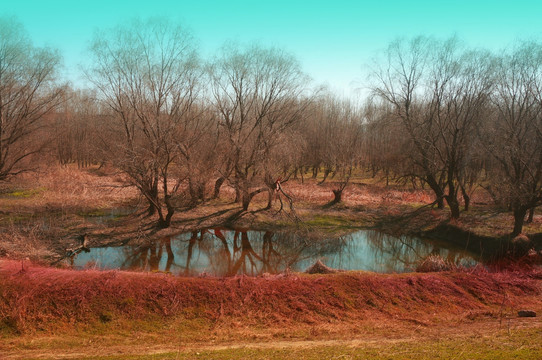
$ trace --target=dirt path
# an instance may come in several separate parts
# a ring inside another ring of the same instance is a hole
[[[171,358],[198,357],[201,351],[206,353],[240,349],[297,351],[328,347],[339,347],[343,349],[364,348],[375,348],[385,352],[391,348],[403,347],[410,348],[422,344],[437,344],[441,341],[454,342],[458,344],[471,342],[475,339],[482,339],[483,343],[494,341],[502,342],[503,337],[513,348],[518,340],[511,335],[525,331],[536,334],[542,334],[542,317],[523,319],[519,318],[505,319],[482,319],[472,322],[463,322],[454,326],[445,326],[423,327],[422,331],[417,331],[420,327],[413,327],[400,336],[395,333],[391,335],[356,334],[356,338],[346,338],[348,334],[342,334],[345,338],[323,338],[311,340],[299,340],[251,341],[243,340],[233,343],[181,343],[180,339],[157,338],[153,341],[147,339],[142,343],[136,345],[132,344],[112,345],[100,344],[100,340],[104,336],[89,337],[84,339],[73,336],[65,337],[26,337],[13,339],[2,345],[6,339],[0,340],[0,358],[7,360],[34,359],[81,359],[99,357],[108,357],[121,358],[127,356],[138,356],[149,357],[162,355]],[[50,347],[53,343],[62,345],[61,348]],[[517,348],[525,345],[518,343]]]
[[[91,346],[87,348],[56,350],[19,350],[5,353],[2,358],[7,360],[34,359],[79,359],[100,356],[115,356],[152,355],[178,353],[178,354],[187,353],[217,351],[246,348],[253,349],[305,349],[328,346],[357,347],[372,345],[380,345],[404,343],[418,340],[417,336],[412,338],[392,339],[374,339],[370,340],[366,339],[338,340],[308,340],[286,341],[285,340],[269,342],[239,342],[234,344],[208,345],[186,344],[188,345],[173,346],[164,344],[158,345],[153,345],[147,344],[139,346],[121,346],[95,347]]]

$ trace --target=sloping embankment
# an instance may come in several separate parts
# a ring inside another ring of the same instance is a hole
[[[401,319],[409,321],[424,321],[435,317],[466,316],[470,313],[495,311],[506,302],[506,307],[513,308],[526,305],[542,308],[541,272],[519,273],[491,273],[481,270],[465,272],[390,275],[359,272],[349,272],[326,275],[293,274],[255,277],[210,278],[185,278],[162,274],[88,270],[80,271],[50,268],[27,264],[21,272],[21,262],[0,260],[0,331],[31,332],[37,329],[60,329],[78,323],[88,324],[151,319],[174,320],[197,317],[212,323],[221,319],[236,319],[248,324],[270,325],[299,323],[312,324],[333,321],[353,321],[374,317]]]

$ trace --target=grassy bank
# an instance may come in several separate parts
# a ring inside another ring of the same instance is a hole
[[[56,269],[27,264],[21,270],[21,262],[2,260],[0,264],[0,333],[2,338],[0,352],[14,357],[18,354],[55,354],[81,352],[90,355],[95,346],[105,358],[119,353],[129,355],[135,346],[148,345],[145,354],[160,353],[165,358],[172,358],[172,340],[188,358],[197,352],[206,351],[217,358],[273,355],[277,358],[285,358],[285,351],[276,342],[310,341],[310,351],[302,354],[315,358],[342,347],[341,341],[362,341],[350,349],[351,356],[365,356],[381,347],[384,354],[388,351],[426,351],[432,342],[441,344],[446,352],[463,342],[464,334],[453,329],[464,327],[470,335],[490,323],[488,346],[497,346],[496,339],[507,329],[523,330],[527,339],[540,332],[540,322],[517,319],[517,311],[524,308],[542,311],[541,274],[539,270],[516,272],[492,272],[483,271],[390,275],[356,272],[321,275],[294,274],[256,277],[210,278],[186,278],[160,274],[149,274],[114,271],[102,272],[94,270],[79,271]],[[398,341],[381,344],[363,342],[368,339]],[[524,337],[511,337],[513,351]],[[423,338],[419,346],[408,341],[412,336]]]

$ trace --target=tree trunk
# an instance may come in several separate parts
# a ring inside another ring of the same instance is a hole
[[[156,214],[156,208],[154,204],[149,200],[149,205],[146,212],[148,216],[152,216]]]
[[[528,210],[523,207],[519,208],[515,209],[513,213],[514,215],[514,228],[512,234],[513,238],[514,237],[518,235],[521,234],[524,222],[525,216]]]
[[[268,203],[265,209],[267,210],[272,208],[273,198],[274,193],[274,189],[272,188],[270,188],[266,191],[268,191]]]
[[[235,190],[235,196],[234,203],[238,203],[241,202],[241,192],[240,190],[236,185]]]
[[[158,227],[161,229],[167,228],[171,225],[171,221],[173,214],[174,216],[175,209],[171,202],[171,195],[166,195],[164,199],[164,202],[166,206],[167,210],[166,216],[164,217],[162,209],[158,209],[159,220],[158,221]]]
[[[247,191],[249,190],[243,189],[242,192],[242,205],[243,211],[247,211],[250,203],[254,196],[260,193],[261,192],[266,191],[266,187],[258,189],[252,192]]]
[[[205,183],[201,183],[199,187],[198,188],[198,197],[203,203],[205,200]]]
[[[201,201],[205,201],[205,184],[200,181],[189,178],[189,190],[192,204],[196,204],[200,202]]]
[[[448,195],[444,196],[447,202],[451,212],[451,218],[454,219],[458,219],[460,216],[460,210],[458,198],[458,192],[456,187],[453,181],[453,176],[449,174],[448,183]],[[449,173],[452,174],[452,170],[449,170]]]
[[[324,171],[324,174],[323,179],[317,184],[319,185],[323,184],[327,179],[329,174],[331,173],[331,170],[326,168]]]
[[[451,218],[454,219],[458,219],[460,216],[460,210],[459,203],[455,197],[451,196],[447,196],[446,199],[451,212]]]
[[[469,211],[470,203],[470,197],[465,190],[463,186],[459,187],[461,188],[462,196],[464,200],[464,211]]]
[[[225,180],[225,178],[223,177],[221,177],[217,179],[214,186],[213,199],[217,199],[219,196],[221,187]]]
[[[158,203],[158,198],[157,193],[154,193],[154,191],[151,191],[147,199],[148,201],[147,215],[149,216],[153,216],[156,214],[157,210],[156,203]]]
[[[147,212],[148,216],[152,216],[156,214],[157,209],[155,204],[159,204],[158,197],[158,182],[156,181],[155,180],[154,184],[150,190],[147,198],[149,199],[149,208],[148,206]]]
[[[533,207],[529,209],[529,212],[528,217],[526,221],[526,223],[532,223],[534,219],[534,215],[535,207]]]
[[[251,195],[247,192],[243,192],[242,197],[242,207],[243,211],[247,211],[251,200],[252,199]]]
[[[342,189],[335,189],[337,190],[332,190],[334,195],[334,198],[332,202],[334,204],[340,203],[342,201],[342,197],[343,191]]]
[[[241,182],[241,187],[237,190],[239,191],[240,199],[242,205],[242,209],[243,211],[247,211],[252,198],[251,194],[249,191],[248,185],[246,181]]]
[[[168,211],[165,217],[161,216],[160,217],[158,221],[158,228],[163,229],[168,228],[171,224],[171,219],[173,215],[173,212]]]
[[[434,192],[437,198],[436,200],[438,209],[443,209],[444,207],[444,193],[442,189],[439,185],[435,178],[431,175],[430,175],[425,178],[427,183]]]

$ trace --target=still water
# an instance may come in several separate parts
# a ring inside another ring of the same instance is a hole
[[[204,273],[217,276],[228,276],[243,274],[254,276],[266,273],[280,273],[289,268],[292,271],[304,271],[318,260],[335,269],[352,270],[363,270],[384,273],[397,273],[414,271],[418,262],[431,254],[437,254],[455,264],[466,266],[474,266],[478,260],[476,256],[465,251],[440,243],[413,237],[395,237],[372,230],[361,230],[341,237],[317,237],[285,232],[231,230],[218,228],[194,231],[164,238],[158,241],[142,245],[127,245],[119,247],[92,248],[88,253],[80,253],[73,258],[73,266],[77,268],[94,267],[102,269],[115,269],[149,271],[162,271],[186,275],[198,275]]]

